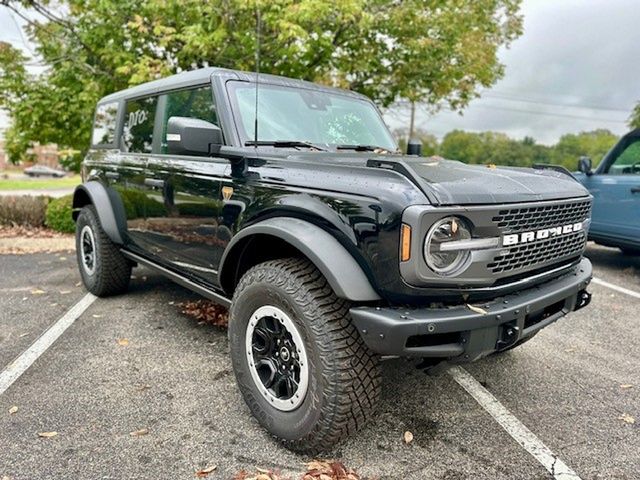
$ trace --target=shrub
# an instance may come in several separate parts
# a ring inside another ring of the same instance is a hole
[[[45,215],[47,207],[50,198],[43,196],[0,196],[0,225],[34,227],[42,227],[45,223]]]
[[[73,233],[75,230],[75,223],[72,218],[72,205],[73,195],[68,195],[66,196],[52,200],[47,207],[46,212],[45,224],[54,230],[65,233]]]

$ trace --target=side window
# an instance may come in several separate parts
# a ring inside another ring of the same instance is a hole
[[[636,174],[636,175],[640,174],[640,139],[636,139],[627,145],[609,167],[607,173],[613,175]]]
[[[210,85],[196,88],[167,93],[166,96],[166,106],[164,110],[163,127],[163,131],[160,149],[161,153],[167,153],[167,144],[166,140],[167,126],[168,119],[173,116],[187,117],[201,119],[218,126],[218,120]]]
[[[154,96],[140,99],[132,100],[126,102],[125,117],[122,136],[123,149],[128,152],[145,153],[152,153],[153,135],[155,117],[158,98]]]
[[[118,108],[118,102],[99,105],[97,106],[95,115],[92,138],[92,145],[96,146],[105,145],[111,145],[114,143]]]

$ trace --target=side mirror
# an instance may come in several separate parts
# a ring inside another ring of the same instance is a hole
[[[422,142],[416,139],[409,139],[407,146],[407,152],[406,150],[407,155],[411,155],[422,156]]]
[[[167,143],[167,153],[174,154],[199,155],[204,156],[209,155],[222,145],[223,141],[221,128],[209,122],[200,119],[175,116],[168,118],[166,139]]]
[[[591,158],[586,156],[583,156],[579,158],[578,165],[578,170],[588,176],[591,176],[593,173],[592,166],[592,162]]]

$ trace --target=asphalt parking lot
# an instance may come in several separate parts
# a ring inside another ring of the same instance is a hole
[[[225,330],[199,323],[181,314],[178,303],[199,297],[146,270],[136,269],[129,295],[97,300],[0,396],[0,478],[13,480],[38,478],[109,479],[139,478],[168,479],[194,478],[195,471],[210,465],[218,465],[209,478],[231,478],[240,469],[273,468],[292,478],[299,478],[308,458],[293,454],[272,441],[251,417],[234,384]],[[640,298],[599,283],[592,283],[593,304],[542,331],[534,340],[511,352],[463,367],[581,479],[639,479],[640,471]],[[442,479],[545,479],[554,477],[495,421],[493,417],[448,374],[430,378],[400,359],[384,362],[383,395],[378,414],[367,427],[329,454],[369,478]],[[0,372],[86,294],[80,285],[73,254],[36,254],[27,256],[0,255]],[[640,258],[627,257],[612,249],[590,246],[587,253],[594,263],[596,279],[640,293]],[[414,441],[406,445],[401,438],[407,429],[413,433]],[[57,432],[56,436],[42,439],[41,432]]]

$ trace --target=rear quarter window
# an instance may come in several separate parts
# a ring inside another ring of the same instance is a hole
[[[92,140],[92,144],[95,146],[110,146],[114,144],[115,140],[117,116],[118,114],[118,103],[116,102],[98,105],[95,113]]]

